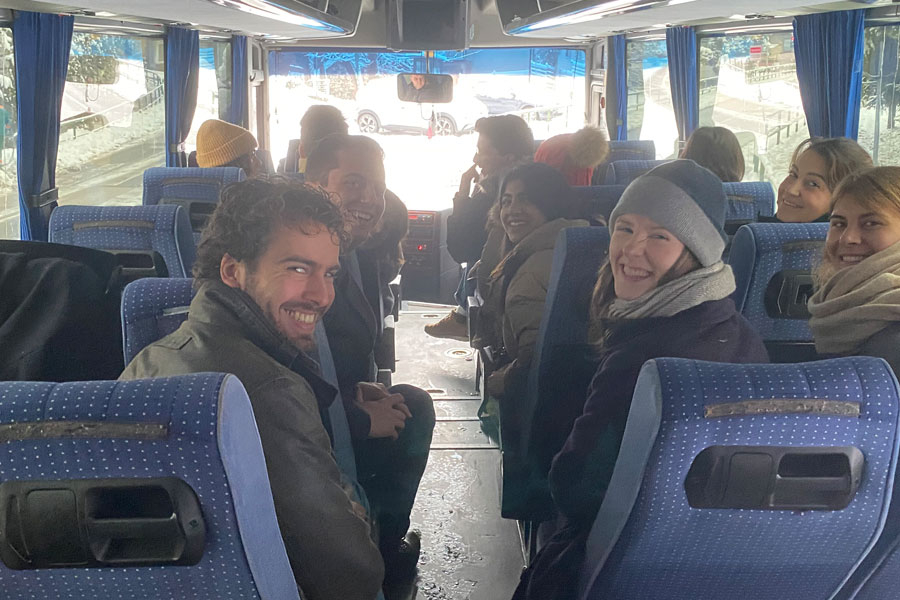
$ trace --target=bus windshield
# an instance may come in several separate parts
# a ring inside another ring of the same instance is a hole
[[[430,60],[421,52],[322,52],[276,50],[271,52],[269,81],[271,146],[275,163],[285,158],[289,139],[299,137],[300,119],[309,106],[328,103],[341,109],[350,126],[350,132],[366,134],[376,139],[384,149],[388,186],[412,209],[438,210],[450,207],[462,173],[471,166],[476,143],[472,130],[478,118],[494,115],[517,114],[529,122],[536,140],[582,128],[585,117],[585,51],[561,48],[515,48],[436,52]],[[429,71],[453,76],[453,101],[445,104],[422,104],[398,101],[396,74]]]

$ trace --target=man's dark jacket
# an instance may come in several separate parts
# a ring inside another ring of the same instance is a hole
[[[332,453],[331,443],[322,419],[335,396],[335,389],[320,378],[317,364],[282,337],[249,296],[220,282],[205,282],[191,303],[188,320],[175,332],[141,351],[121,375],[123,380],[211,371],[237,374],[248,392],[262,443],[278,521],[296,580],[308,600],[373,599],[382,585],[383,561],[371,539],[368,524],[356,514]]]

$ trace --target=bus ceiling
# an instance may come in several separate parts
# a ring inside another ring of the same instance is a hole
[[[262,38],[268,45],[358,48],[387,48],[397,50],[458,50],[470,47],[500,47],[586,44],[613,33],[646,31],[671,25],[734,24],[739,27],[744,21],[763,22],[810,12],[891,5],[890,0],[735,0],[726,3],[719,0],[157,0],[151,3],[123,0],[0,0],[0,8],[73,14],[83,17],[162,24],[180,23],[211,31],[238,32]]]

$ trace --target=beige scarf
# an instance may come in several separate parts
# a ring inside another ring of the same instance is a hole
[[[720,261],[710,266],[697,269],[660,286],[634,300],[614,300],[609,311],[609,318],[613,320],[628,319],[636,319],[671,316],[708,301],[726,299],[735,289],[735,281],[731,267]]]
[[[816,291],[807,304],[811,317],[809,322],[815,341],[817,352],[827,354],[855,354],[869,338],[891,324],[900,321],[900,243],[896,243],[854,265],[840,270]]]

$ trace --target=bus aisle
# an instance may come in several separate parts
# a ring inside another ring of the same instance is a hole
[[[394,383],[408,383],[428,390],[434,398],[436,423],[429,460],[412,515],[412,528],[421,531],[422,547],[417,588],[409,591],[408,598],[435,600],[493,600],[511,597],[524,564],[516,522],[500,518],[500,454],[498,446],[481,431],[477,413],[480,400],[475,388],[475,353],[465,342],[437,339],[424,334],[423,326],[446,316],[449,307],[404,302],[404,309],[396,326],[397,369],[393,376]]]

